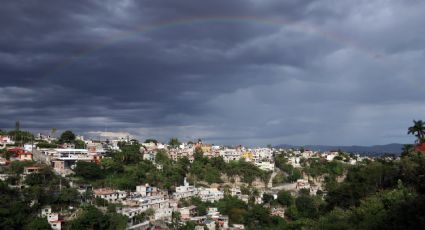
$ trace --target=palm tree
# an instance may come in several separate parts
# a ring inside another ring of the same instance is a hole
[[[55,132],[56,134],[57,129],[56,128],[52,128],[51,131],[51,136],[53,139]]]
[[[408,128],[408,134],[411,134],[416,136],[417,137],[417,141],[418,143],[422,143],[424,141],[425,133],[425,123],[421,120],[415,121],[417,120],[413,120],[414,125]]]
[[[410,144],[406,144],[404,145],[403,146],[401,156],[405,156],[409,155],[409,154],[414,148],[414,146]]]

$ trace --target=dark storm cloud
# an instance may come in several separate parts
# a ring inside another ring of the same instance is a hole
[[[94,131],[126,131],[142,138],[155,137],[165,140],[172,136],[188,139],[200,137],[216,143],[260,145],[269,143],[314,144],[373,144],[393,142],[406,142],[405,129],[413,118],[420,119],[424,112],[424,90],[425,32],[421,22],[425,20],[425,5],[420,1],[334,1],[251,0],[221,1],[171,1],[159,0],[141,1],[123,0],[93,1],[9,1],[1,5],[0,12],[1,35],[0,40],[0,127],[10,128],[17,119],[28,129],[45,132],[51,128],[72,129],[82,134]]]

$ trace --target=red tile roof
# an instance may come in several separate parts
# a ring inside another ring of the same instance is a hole
[[[419,144],[415,146],[415,150],[420,152],[425,153],[425,143],[421,143],[423,144]]]

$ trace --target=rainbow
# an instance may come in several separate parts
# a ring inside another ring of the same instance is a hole
[[[156,30],[163,30],[182,26],[215,23],[242,23],[259,24],[280,27],[285,26],[290,27],[302,33],[312,34],[354,49],[366,55],[367,57],[375,59],[382,59],[385,55],[367,50],[350,40],[339,35],[322,30],[319,28],[304,23],[292,21],[284,19],[252,17],[253,16],[211,16],[207,17],[203,17],[183,18],[175,20],[161,21],[136,27],[132,30],[118,33],[101,42],[97,45],[88,49],[79,52],[49,70],[45,77],[51,76],[61,70],[96,52],[102,49],[133,36],[144,33]]]

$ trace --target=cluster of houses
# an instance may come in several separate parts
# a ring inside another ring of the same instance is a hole
[[[140,222],[136,217],[152,209],[154,214],[149,219],[153,221],[172,221],[173,213],[179,212],[181,216],[181,221],[192,221],[211,229],[243,229],[243,225],[235,225],[229,226],[228,216],[223,215],[215,208],[209,208],[206,215],[198,215],[196,206],[179,207],[179,201],[193,197],[197,197],[203,201],[214,203],[224,198],[224,190],[216,187],[197,187],[189,184],[185,178],[183,185],[176,187],[173,193],[146,184],[137,186],[135,191],[122,191],[110,188],[97,188],[92,190],[94,198],[98,198],[110,203],[118,204],[117,212],[129,218],[128,227],[147,227],[149,222]],[[340,152],[334,151],[322,152],[307,150],[306,151],[268,148],[247,148],[242,146],[230,147],[206,144],[199,141],[195,143],[184,143],[172,147],[166,144],[156,142],[142,143],[140,149],[143,159],[151,161],[161,170],[161,165],[156,165],[156,155],[161,149],[174,161],[186,156],[192,163],[197,152],[202,152],[203,156],[209,158],[222,157],[225,162],[237,161],[242,159],[255,165],[262,170],[275,173],[275,156],[282,153],[289,164],[296,168],[301,168],[303,160],[311,158],[320,158],[331,162],[336,157],[340,156]],[[8,163],[13,160],[26,161],[34,160],[51,166],[58,175],[65,176],[74,173],[76,163],[80,161],[94,162],[99,163],[108,151],[120,151],[120,142],[133,142],[129,138],[100,141],[92,140],[86,140],[82,137],[77,137],[84,142],[84,148],[78,149],[72,144],[64,144],[56,148],[36,148],[34,144],[26,144],[21,147],[9,147],[15,143],[7,136],[0,136],[0,148],[6,149],[10,154],[10,159],[0,158],[0,165]],[[241,186],[235,185],[229,189],[229,194],[247,203],[252,199],[259,205],[263,202],[263,193],[272,193],[276,199],[276,193],[270,188],[258,187],[260,193],[254,197],[241,193]],[[295,182],[285,186],[284,189],[296,192],[302,189],[308,189],[313,195],[321,188],[320,183],[314,183],[304,174],[303,177]],[[40,215],[46,218],[53,229],[60,229],[64,222],[60,215],[52,212],[50,207],[45,207]],[[285,209],[281,207],[274,207],[270,210],[272,215],[284,217]],[[367,157],[357,156],[347,159],[349,164],[355,164]],[[24,175],[38,172],[39,167],[26,167]],[[39,135],[38,138],[44,141],[50,142],[55,139],[48,136]],[[86,192],[87,188],[76,188],[81,193]],[[272,183],[267,187],[273,187]]]
[[[152,186],[148,184],[136,186],[136,190],[132,192],[123,191],[107,188],[93,189],[94,198],[100,198],[108,202],[113,203],[120,204],[117,212],[128,217],[129,221],[129,226],[137,226],[141,224],[137,222],[137,216],[149,210],[153,210],[153,214],[150,218],[155,221],[163,221],[170,222],[172,219],[173,212],[180,212],[182,222],[193,221],[199,224],[205,225],[210,229],[216,229],[217,226],[223,229],[228,229],[228,217],[222,215],[215,209],[209,209],[207,215],[202,216],[198,216],[196,210],[196,206],[183,207],[179,207],[178,204],[181,199],[185,199],[193,197],[199,197],[202,201],[215,202],[225,197],[224,193],[216,189],[206,188],[197,188],[188,184],[186,180],[182,186],[176,187],[176,191],[170,196],[168,192]]]
[[[144,159],[148,160],[155,161],[155,155],[158,150],[166,149],[169,156],[172,160],[177,161],[179,158],[186,157],[193,163],[195,153],[197,149],[201,149],[204,157],[212,158],[213,157],[222,157],[225,162],[236,161],[243,159],[254,164],[264,171],[274,171],[273,149],[269,148],[247,148],[242,146],[238,146],[234,148],[209,144],[205,144],[200,141],[196,143],[183,143],[176,147],[169,149],[167,145],[159,143],[143,143],[141,151],[144,153]]]

